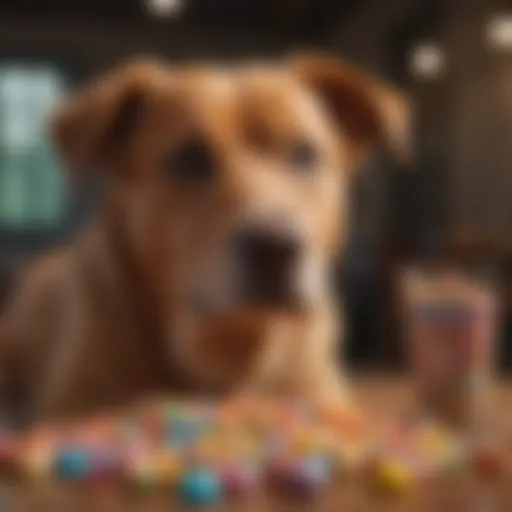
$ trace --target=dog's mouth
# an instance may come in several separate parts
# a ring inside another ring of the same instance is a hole
[[[307,301],[296,293],[284,291],[277,293],[273,290],[259,290],[258,293],[248,293],[243,291],[239,296],[230,300],[224,300],[220,297],[215,297],[199,293],[191,295],[188,302],[190,310],[194,316],[199,317],[226,316],[236,312],[249,311],[261,313],[270,312],[280,312],[297,313],[304,310],[307,306]]]

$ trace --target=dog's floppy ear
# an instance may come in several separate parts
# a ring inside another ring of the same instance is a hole
[[[312,55],[300,55],[292,58],[292,68],[299,78],[315,91],[322,99],[351,142],[349,148],[352,162],[357,165],[370,148],[380,140],[384,141],[391,150],[402,159],[408,159],[410,154],[410,113],[409,102],[403,93],[379,82],[347,63],[331,57]]]
[[[82,170],[104,165],[112,152],[129,133],[135,123],[152,76],[162,70],[162,66],[155,62],[144,60],[136,60],[127,64],[98,81],[92,83],[72,95],[56,112],[50,121],[50,131],[56,148],[67,165],[74,170]]]

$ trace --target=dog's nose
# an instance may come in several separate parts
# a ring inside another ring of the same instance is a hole
[[[265,305],[289,305],[295,300],[293,285],[293,281],[301,245],[298,237],[291,233],[274,231],[268,228],[253,227],[244,229],[235,236],[235,245],[238,263],[241,267],[242,293],[243,298],[249,302]]]

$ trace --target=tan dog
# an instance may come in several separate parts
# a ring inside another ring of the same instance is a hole
[[[174,68],[151,62],[134,62],[73,96],[56,115],[52,125],[56,145],[71,169],[102,169],[108,182],[105,201],[92,227],[73,244],[39,262],[26,276],[3,319],[0,331],[3,387],[32,414],[45,416],[80,412],[107,404],[118,404],[146,393],[194,389],[225,392],[243,390],[287,392],[320,399],[343,399],[345,392],[335,348],[340,314],[329,285],[329,267],[346,239],[349,171],[356,167],[367,150],[383,136],[396,143],[405,132],[405,104],[402,97],[343,64],[329,59],[305,57],[274,66],[250,66],[221,69],[204,67]]]

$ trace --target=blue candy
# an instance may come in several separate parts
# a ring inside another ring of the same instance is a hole
[[[329,480],[331,472],[331,467],[330,463],[326,458],[322,457],[312,457],[303,461],[302,468],[302,472],[305,477],[319,484],[319,485],[326,484]]]
[[[58,455],[55,462],[55,470],[59,477],[65,479],[71,479],[75,480],[84,478],[88,476],[91,468],[90,454],[85,449],[79,448],[65,448]]]
[[[288,494],[303,497],[313,496],[323,489],[328,483],[330,476],[331,468],[329,463],[325,458],[319,457],[313,457],[303,460],[279,465],[274,468],[275,477],[274,482],[278,485],[280,489]]]
[[[206,505],[214,503],[220,500],[222,492],[219,480],[215,475],[208,471],[204,470],[195,470],[187,473],[183,476],[178,486],[178,495],[180,499],[189,504],[196,505]]]
[[[172,445],[178,448],[182,448],[191,444],[200,437],[204,427],[199,423],[190,419],[182,418],[174,418],[171,422],[167,430],[167,442]]]

